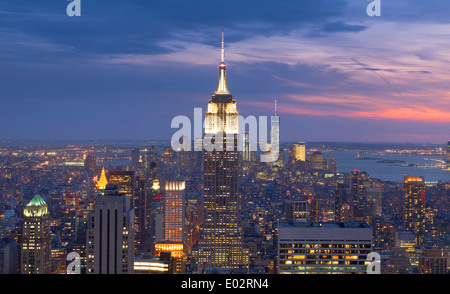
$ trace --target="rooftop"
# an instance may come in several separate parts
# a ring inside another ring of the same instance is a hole
[[[319,228],[317,227],[332,228],[370,228],[370,227],[367,223],[361,222],[279,222],[279,227],[312,227]]]

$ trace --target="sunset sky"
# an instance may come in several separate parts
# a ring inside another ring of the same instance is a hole
[[[68,17],[66,8],[70,1],[56,0],[7,0],[0,3],[0,139],[169,139],[176,130],[170,128],[171,119],[178,115],[193,117],[194,107],[205,107],[217,84],[222,24],[225,28],[225,39],[228,88],[236,99],[241,116],[273,115],[276,98],[281,122],[280,132],[282,141],[426,142],[445,142],[450,140],[450,2],[442,0],[421,1],[413,0],[381,0],[381,17],[369,17],[366,12],[367,0],[230,1],[132,0],[123,1],[81,0],[81,17]]]

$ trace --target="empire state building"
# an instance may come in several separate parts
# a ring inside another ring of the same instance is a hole
[[[242,233],[240,223],[239,167],[238,138],[239,131],[238,114],[236,107],[236,101],[229,92],[226,81],[226,66],[224,60],[224,41],[222,32],[222,61],[219,66],[219,79],[217,88],[209,100],[207,111],[205,115],[205,126],[203,156],[204,188],[204,220],[199,241],[199,266],[203,268],[242,268],[244,263],[242,243]]]

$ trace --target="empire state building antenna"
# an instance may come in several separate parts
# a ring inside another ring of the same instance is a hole
[[[222,35],[221,50],[221,62],[224,63],[225,56],[224,41],[224,26],[222,26]]]

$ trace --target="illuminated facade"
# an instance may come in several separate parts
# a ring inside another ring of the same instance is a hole
[[[51,245],[50,222],[50,217],[47,205],[40,195],[36,194],[27,205],[24,210],[23,224],[22,229],[21,258],[21,274],[51,274]]]
[[[117,185],[121,193],[123,193],[128,197],[130,198],[130,206],[133,207],[134,205],[134,194],[135,176],[133,171],[110,171],[109,174],[109,183],[113,183]]]
[[[155,251],[159,256],[159,252],[166,251],[170,252],[174,258],[174,273],[181,273],[182,270],[183,248],[185,238],[185,211],[186,207],[185,198],[185,181],[166,181],[165,185],[164,218],[164,243],[155,244]]]
[[[183,243],[185,230],[184,231],[185,205],[185,181],[166,181],[165,186],[165,219],[164,223],[165,227],[164,234],[164,241],[167,241],[179,243]]]
[[[103,167],[102,170],[100,178],[98,182],[97,183],[97,189],[102,190],[104,190],[106,186],[108,183],[108,181],[106,177],[105,170]]]
[[[278,274],[336,274],[359,273],[366,273],[368,263],[366,260],[367,256],[372,250],[372,228],[364,223],[353,222],[345,223],[311,223],[280,223],[278,230]]]
[[[134,209],[134,229],[136,238],[135,239],[135,249],[139,249],[141,237],[140,214],[140,206],[141,202],[137,198],[141,196],[139,192],[139,183],[134,171],[109,171],[109,182],[117,185],[119,189],[120,193],[125,194],[129,199],[130,209]]]
[[[240,213],[238,136],[239,128],[236,101],[228,90],[226,82],[226,66],[224,62],[224,49],[222,40],[222,61],[219,66],[219,80],[217,89],[209,100],[208,107],[205,117],[205,132],[203,142],[204,203],[204,221],[200,231],[198,258],[199,268],[237,268],[243,265],[242,232],[239,219]],[[211,149],[212,144],[215,148]]]
[[[173,274],[173,259],[170,254],[171,253],[163,252],[157,257],[147,257],[145,256],[137,258],[134,262],[134,274]]]
[[[297,161],[305,161],[306,159],[306,144],[302,142],[298,143],[293,144],[292,149],[292,157]]]
[[[87,230],[87,243],[86,247],[87,263],[87,268],[86,272],[89,274],[129,274],[133,272],[134,252],[134,233],[133,226],[134,212],[130,208],[129,199],[125,194],[121,193],[116,184],[108,184],[103,193],[96,196],[94,210],[88,215]]]
[[[416,242],[416,246],[422,245],[423,239],[425,232],[425,180],[421,177],[416,177],[405,175],[404,178],[404,207],[403,230],[413,232],[415,235]]]

